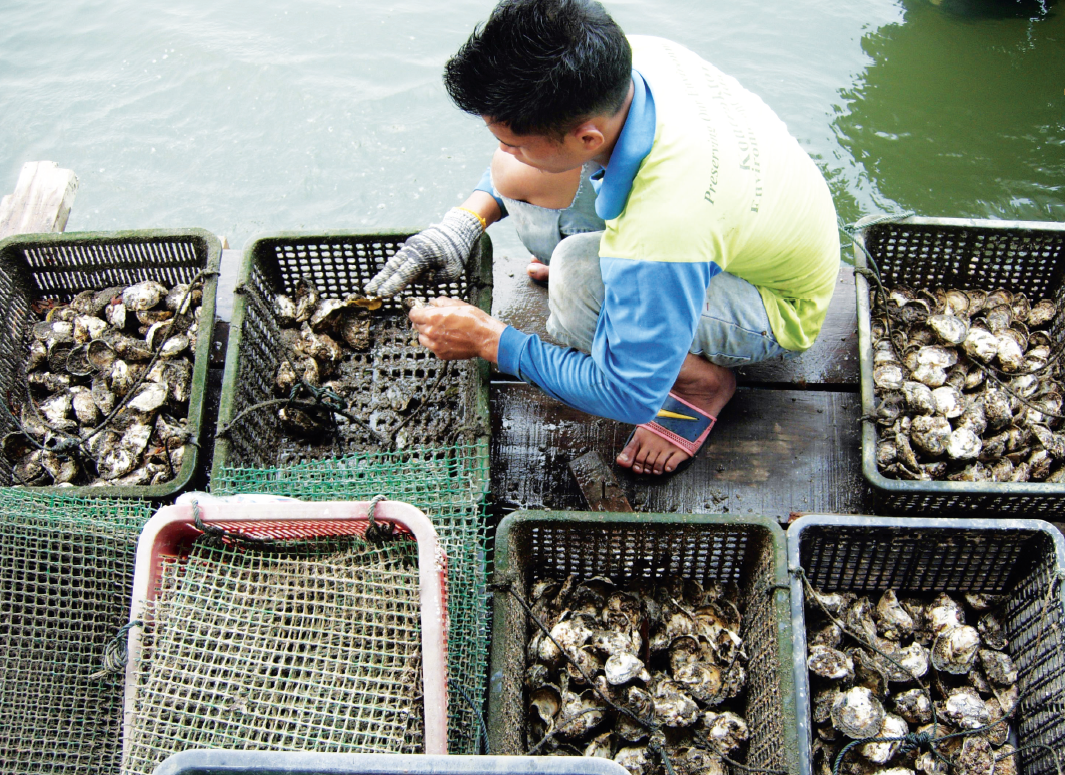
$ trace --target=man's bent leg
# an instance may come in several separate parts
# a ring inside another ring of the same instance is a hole
[[[673,389],[674,393],[715,418],[735,393],[736,382],[732,367],[753,363],[772,357],[793,355],[776,343],[758,288],[733,275],[721,273],[712,280],[708,289],[696,335]],[[671,473],[689,455],[647,429],[637,428],[631,440],[617,457],[618,464],[632,469],[635,473]]]
[[[546,323],[547,332],[561,344],[590,353],[605,290],[599,262],[599,248],[602,232],[590,232],[571,236],[560,241],[550,257],[551,281],[549,288],[549,306],[550,314]]]

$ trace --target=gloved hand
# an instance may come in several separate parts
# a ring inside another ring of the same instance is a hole
[[[483,231],[481,221],[471,212],[454,207],[446,213],[442,221],[409,238],[404,245],[370,281],[364,288],[367,295],[386,297],[396,294],[417,278],[423,277],[423,282],[437,284],[449,282],[461,277],[466,262]]]

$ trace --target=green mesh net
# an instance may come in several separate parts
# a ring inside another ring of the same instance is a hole
[[[450,754],[475,754],[479,752],[480,710],[486,681],[488,650],[488,622],[486,556],[487,535],[485,505],[489,476],[487,443],[419,450],[397,453],[371,453],[305,463],[284,468],[224,468],[213,477],[212,494],[265,493],[288,496],[307,501],[342,500],[368,500],[378,494],[416,506],[431,519],[448,559],[448,608],[450,620],[448,643],[448,742]]]
[[[375,545],[355,536],[301,540],[272,546],[225,544],[212,538],[199,539],[184,556],[165,558],[159,570],[157,596],[146,605],[140,651],[135,658],[136,690],[123,774],[148,775],[169,755],[182,750],[215,748],[364,753],[419,753],[423,752],[422,669],[417,544],[403,537]]]
[[[0,490],[0,771],[6,773],[111,773],[117,770],[121,753],[124,676],[90,677],[99,670],[106,646],[128,620],[138,534],[154,511],[147,503],[110,499],[73,498],[6,488]]]

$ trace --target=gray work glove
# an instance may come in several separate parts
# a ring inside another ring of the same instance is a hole
[[[462,276],[465,265],[483,231],[481,221],[471,212],[454,207],[444,215],[442,221],[407,239],[402,248],[389,260],[385,266],[365,287],[365,293],[369,296],[387,297],[396,294],[420,276],[426,284],[441,284],[455,280]]]

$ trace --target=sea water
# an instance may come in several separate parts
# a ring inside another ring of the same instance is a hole
[[[4,0],[0,5],[0,190],[11,192],[23,162],[47,158],[75,171],[81,184],[67,230],[201,226],[226,236],[235,248],[260,231],[417,229],[466,196],[487,164],[495,142],[479,120],[452,107],[441,84],[442,65],[493,6],[491,0],[368,2],[364,0],[153,1],[137,0]],[[768,0],[756,4],[715,0],[615,0],[605,5],[628,33],[658,35],[682,42],[763,97],[823,169],[844,222],[879,212],[1034,220],[1065,220],[1065,16],[1054,3],[1008,0],[854,0]]]

